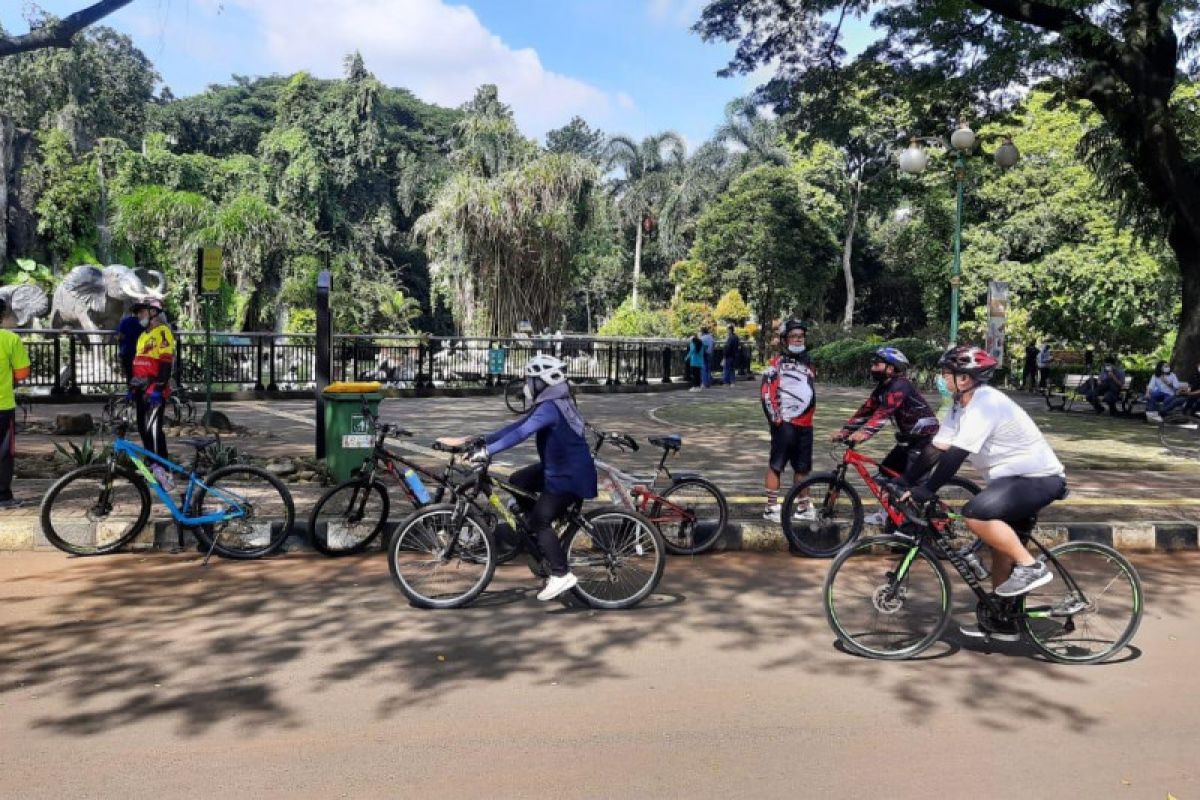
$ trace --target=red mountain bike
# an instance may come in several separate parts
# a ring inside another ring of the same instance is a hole
[[[847,470],[853,467],[887,514],[886,533],[900,528],[908,522],[904,511],[894,506],[893,501],[875,479],[875,474],[882,472],[889,477],[897,477],[899,473],[882,467],[878,462],[856,451],[854,443],[845,442],[830,452],[838,465],[833,471],[814,474],[791,489],[784,501],[781,512],[784,534],[793,548],[810,557],[827,558],[834,556],[846,545],[860,537],[864,523],[863,505],[858,492],[847,480]],[[967,500],[980,492],[980,487],[971,481],[954,476],[938,492],[939,502],[943,509],[957,512]],[[965,522],[955,517],[950,520],[945,534],[949,540],[948,546],[957,550],[968,547],[975,552],[982,544],[966,527]],[[816,513],[816,520],[803,520],[793,517],[804,497],[810,498]]]

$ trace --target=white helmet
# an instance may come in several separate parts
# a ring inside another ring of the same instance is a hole
[[[529,361],[525,369],[525,378],[540,378],[548,387],[564,383],[567,379],[566,367],[562,361],[552,356],[542,354],[538,354]]]

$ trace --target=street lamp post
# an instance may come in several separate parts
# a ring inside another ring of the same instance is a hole
[[[950,283],[951,295],[949,342],[952,346],[957,344],[959,317],[961,274],[962,225],[967,162],[966,155],[974,149],[977,139],[976,135],[964,120],[950,136],[949,148],[942,139],[913,137],[908,148],[899,154],[898,163],[901,170],[909,174],[918,175],[926,169],[929,159],[921,144],[923,140],[943,149],[955,151],[956,210]],[[1004,141],[994,154],[995,163],[1003,170],[1016,165],[1020,155],[1010,137],[1005,137]]]

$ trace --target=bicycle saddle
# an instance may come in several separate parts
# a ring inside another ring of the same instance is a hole
[[[210,438],[184,438],[176,440],[181,444],[187,445],[199,450],[204,449],[218,442],[215,436]]]
[[[682,437],[677,434],[671,434],[673,435],[649,437],[649,444],[669,450],[679,450],[682,444]]]

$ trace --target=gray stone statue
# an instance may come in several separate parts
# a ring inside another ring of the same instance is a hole
[[[41,287],[30,284],[14,284],[0,287],[0,298],[4,303],[6,309],[0,323],[7,328],[28,328],[35,319],[46,314],[49,304],[47,294]]]
[[[113,330],[135,302],[151,299],[162,299],[166,281],[161,272],[143,269],[135,269],[122,265],[111,265],[103,268],[93,265],[80,265],[71,270],[54,292],[51,319],[52,327],[78,327],[84,330]],[[146,285],[149,278],[154,278],[154,285]]]

